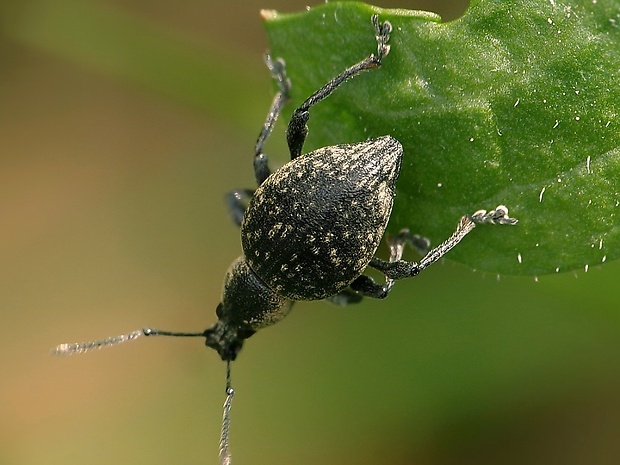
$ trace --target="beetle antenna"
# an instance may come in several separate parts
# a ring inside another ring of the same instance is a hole
[[[223,413],[221,433],[219,445],[219,461],[220,465],[230,465],[232,461],[231,455],[229,449],[230,415],[230,412],[232,404],[232,400],[234,395],[234,390],[231,385],[231,361],[227,359],[226,378],[226,392],[227,396],[223,408]]]
[[[86,352],[92,349],[100,349],[104,347],[117,345],[124,342],[134,340],[141,336],[160,336],[183,337],[206,337],[206,331],[198,332],[176,332],[161,330],[150,328],[142,328],[129,333],[100,340],[78,343],[69,344],[67,343],[61,344],[52,350],[52,355],[64,356]],[[231,383],[231,360],[228,358],[226,368],[226,399],[224,403],[220,440],[219,443],[219,465],[231,465],[232,460],[229,448],[230,420],[230,414],[234,392]]]
[[[76,353],[83,353],[93,349],[100,349],[104,347],[117,345],[124,342],[134,340],[141,336],[161,336],[184,337],[205,337],[205,332],[174,332],[149,328],[143,328],[129,333],[100,340],[78,343],[69,344],[67,343],[61,344],[52,350],[52,354],[60,356],[72,355]]]

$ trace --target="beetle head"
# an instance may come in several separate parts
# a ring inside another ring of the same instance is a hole
[[[278,295],[266,285],[251,269],[243,257],[239,257],[232,263],[225,276],[221,303],[217,307],[216,312],[218,319],[215,325],[205,331],[206,345],[216,350],[223,360],[227,361],[235,359],[243,344],[244,340],[251,336],[256,330],[274,323],[286,316],[292,305],[291,301]]]
[[[223,314],[223,305],[221,302],[217,308],[216,313],[220,319],[210,328],[204,332],[206,346],[212,348],[217,351],[223,361],[231,361],[235,360],[243,345],[244,340],[251,336],[256,331],[249,329],[243,329],[229,322],[222,318]]]

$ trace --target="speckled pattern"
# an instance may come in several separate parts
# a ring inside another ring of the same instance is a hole
[[[257,190],[249,205],[242,227],[242,245],[247,262],[256,275],[278,294],[293,300],[307,300],[322,299],[335,294],[345,288],[364,271],[380,243],[392,210],[395,184],[399,174],[403,150],[401,144],[389,135],[359,143],[325,147],[296,158],[273,173]]]
[[[275,323],[285,317],[290,310],[292,302],[268,289],[256,276],[248,266],[243,257],[239,257],[228,269],[224,282],[222,296],[222,303],[223,309],[232,309],[236,311],[226,313],[227,324],[246,329],[256,330]]]

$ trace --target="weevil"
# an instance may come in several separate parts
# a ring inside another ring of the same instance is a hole
[[[279,88],[274,98],[256,143],[253,162],[257,188],[234,190],[225,197],[233,220],[240,228],[243,254],[232,263],[225,276],[221,302],[216,308],[217,322],[205,331],[194,333],[181,333],[146,328],[124,335],[94,342],[59,345],[54,352],[58,354],[70,354],[134,339],[142,335],[159,335],[185,337],[205,337],[207,347],[212,347],[227,364],[226,399],[220,446],[220,463],[229,463],[228,442],[229,414],[233,392],[230,381],[230,362],[235,360],[245,341],[258,330],[284,319],[295,301],[327,299],[333,303],[344,305],[361,301],[363,297],[385,298],[397,280],[415,276],[439,259],[455,246],[479,223],[515,224],[517,220],[508,216],[508,209],[501,205],[490,211],[480,210],[459,220],[454,233],[441,244],[427,252],[428,241],[403,229],[394,237],[386,239],[391,253],[387,261],[379,258],[375,254],[385,234],[392,209],[404,150],[399,141],[389,135],[354,143],[324,147],[304,154],[302,150],[307,134],[311,108],[332,94],[341,84],[365,71],[378,69],[390,51],[389,39],[393,28],[388,21],[380,22],[377,15],[371,17],[378,50],[359,62],[347,68],[307,98],[293,113],[286,132],[291,161],[272,172],[263,148],[284,105],[290,100],[291,88],[284,61],[266,55],[265,62]],[[406,243],[426,253],[419,262],[402,260]],[[364,273],[369,266],[386,276],[381,284]]]

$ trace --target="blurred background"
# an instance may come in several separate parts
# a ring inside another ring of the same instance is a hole
[[[72,358],[52,358],[49,350],[59,343],[98,339],[150,325],[163,329],[200,331],[213,323],[224,272],[240,251],[238,231],[227,216],[222,197],[231,188],[253,186],[252,148],[274,91],[261,59],[267,45],[258,12],[262,8],[291,12],[303,10],[307,3],[295,0],[245,1],[98,0],[2,0],[0,16],[0,465],[146,463],[153,465],[216,463],[225,375],[224,364],[198,340],[152,339]],[[276,464],[614,464],[620,462],[620,263],[536,279],[486,275],[446,261],[395,287],[389,299],[341,309],[322,302],[300,303],[286,320],[250,339],[232,371],[237,395],[233,404],[231,442],[234,464]],[[431,9],[451,21],[464,12],[465,1],[385,1],[379,6]],[[275,165],[287,160],[281,123],[267,149]]]

